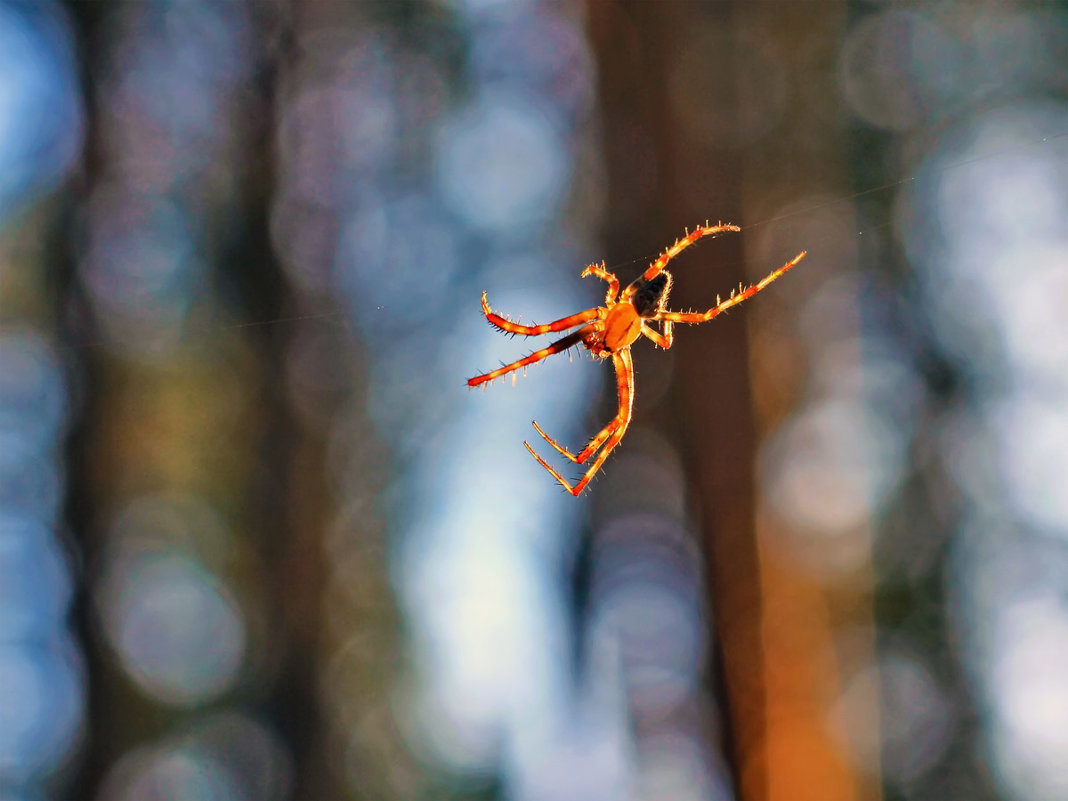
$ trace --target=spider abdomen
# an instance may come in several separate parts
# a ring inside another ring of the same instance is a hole
[[[647,280],[640,278],[632,284],[633,292],[631,296],[631,301],[638,315],[643,318],[650,318],[660,311],[666,301],[671,284],[671,275],[666,271],[662,271],[651,279]]]

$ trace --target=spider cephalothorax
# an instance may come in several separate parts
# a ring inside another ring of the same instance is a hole
[[[468,380],[469,387],[478,386],[581,343],[597,357],[612,357],[616,371],[620,405],[616,417],[577,454],[573,454],[550,437],[534,422],[533,427],[561,456],[582,465],[595,453],[600,452],[592,465],[575,485],[571,485],[524,441],[530,454],[573,495],[579,495],[626,432],[631,419],[633,396],[633,364],[629,348],[642,334],[666,350],[673,343],[673,323],[697,323],[707,321],[754,295],[795,265],[806,255],[804,251],[754,285],[731,292],[729,298],[703,313],[670,312],[665,308],[672,280],[665,268],[669,261],[700,238],[728,231],[738,232],[740,227],[721,223],[711,227],[707,222],[673,244],[621,293],[619,279],[602,265],[589,265],[579,277],[596,276],[609,283],[604,306],[592,308],[547,324],[530,326],[514,323],[491,311],[485,292],[482,296],[482,310],[488,321],[503,332],[528,336],[577,329],[567,336],[524,358]],[[661,330],[651,327],[650,322],[661,322]]]

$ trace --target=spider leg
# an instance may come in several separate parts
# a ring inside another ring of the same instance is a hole
[[[597,308],[589,309],[579,313],[565,317],[548,324],[526,326],[512,322],[493,312],[487,301],[487,293],[483,292],[481,300],[483,314],[491,325],[505,332],[527,336],[532,336],[561,331],[583,324],[602,315],[601,310]]]
[[[540,350],[536,351],[521,359],[492,371],[469,379],[467,383],[469,387],[475,387],[490,381],[500,376],[537,362],[557,353],[561,352],[581,342],[591,331],[596,330],[596,325],[589,325],[578,330]]]
[[[573,454],[544,432],[537,423],[533,421],[533,426],[551,447],[566,458],[575,463],[580,464],[584,463],[619,426],[618,416],[595,436],[579,454]]]
[[[660,347],[666,350],[671,347],[673,340],[673,322],[666,319],[663,323],[663,335],[654,328],[643,322],[642,326],[641,333]]]
[[[596,459],[580,480],[574,486],[570,484],[524,441],[524,445],[534,458],[572,495],[578,496],[601,467],[603,463],[625,434],[632,417],[633,391],[633,365],[629,348],[612,354],[616,371],[619,396],[619,408],[615,420],[606,429],[614,426]]]
[[[651,280],[665,268],[668,262],[699,239],[705,236],[726,232],[737,232],[741,230],[737,225],[720,223],[712,227],[707,223],[703,226],[699,226],[692,232],[687,233],[683,238],[679,239],[651,264],[642,276],[645,281]],[[629,286],[624,295],[628,297],[633,292]]]
[[[612,273],[606,271],[604,262],[599,266],[591,264],[580,274],[580,279],[590,275],[600,278],[608,282],[609,286],[606,295],[605,305],[610,306],[615,303],[618,297],[620,283],[618,278]]]
[[[756,284],[737,292],[733,291],[731,295],[727,300],[719,302],[717,297],[717,306],[703,313],[660,312],[655,319],[663,320],[666,325],[673,322],[682,323],[698,323],[710,320],[732,307],[751,297],[763,289],[793,267],[805,257],[807,251],[803,251],[790,261],[764,278]]]

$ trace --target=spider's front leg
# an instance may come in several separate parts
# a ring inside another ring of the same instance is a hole
[[[527,336],[534,336],[552,332],[563,331],[577,326],[599,317],[602,313],[599,308],[589,309],[579,313],[565,317],[547,324],[527,326],[513,322],[495,313],[488,304],[487,293],[483,291],[481,299],[482,311],[488,322],[498,329],[509,333]]]
[[[606,295],[605,305],[610,306],[614,304],[618,297],[620,283],[618,278],[612,273],[608,272],[605,268],[605,264],[603,261],[600,266],[591,264],[583,270],[579,277],[582,278],[592,275],[606,281],[609,285]]]
[[[632,417],[633,393],[633,365],[629,348],[612,354],[613,361],[616,369],[619,398],[619,409],[615,418],[590,444],[589,449],[599,438],[604,445],[594,462],[579,481],[572,486],[525,442],[525,446],[532,456],[572,495],[577,496],[581,493],[625,434]],[[569,455],[538,428],[539,432],[560,452]],[[577,460],[577,456],[572,459]]]
[[[597,451],[604,442],[619,426],[618,416],[606,426],[595,436],[579,454],[573,454],[567,449],[559,444],[551,437],[543,431],[535,420],[532,425],[548,444],[564,457],[577,464],[583,464],[591,455]]]
[[[536,351],[521,359],[484,374],[468,379],[467,383],[469,387],[483,385],[499,377],[543,360],[554,354],[565,351],[571,347],[580,343],[596,329],[596,322],[580,329],[540,350]]]

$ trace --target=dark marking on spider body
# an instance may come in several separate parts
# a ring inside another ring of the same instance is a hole
[[[653,318],[665,305],[669,294],[672,282],[672,276],[666,271],[662,271],[649,280],[639,276],[628,288],[631,293],[631,303],[639,316],[646,319]]]

